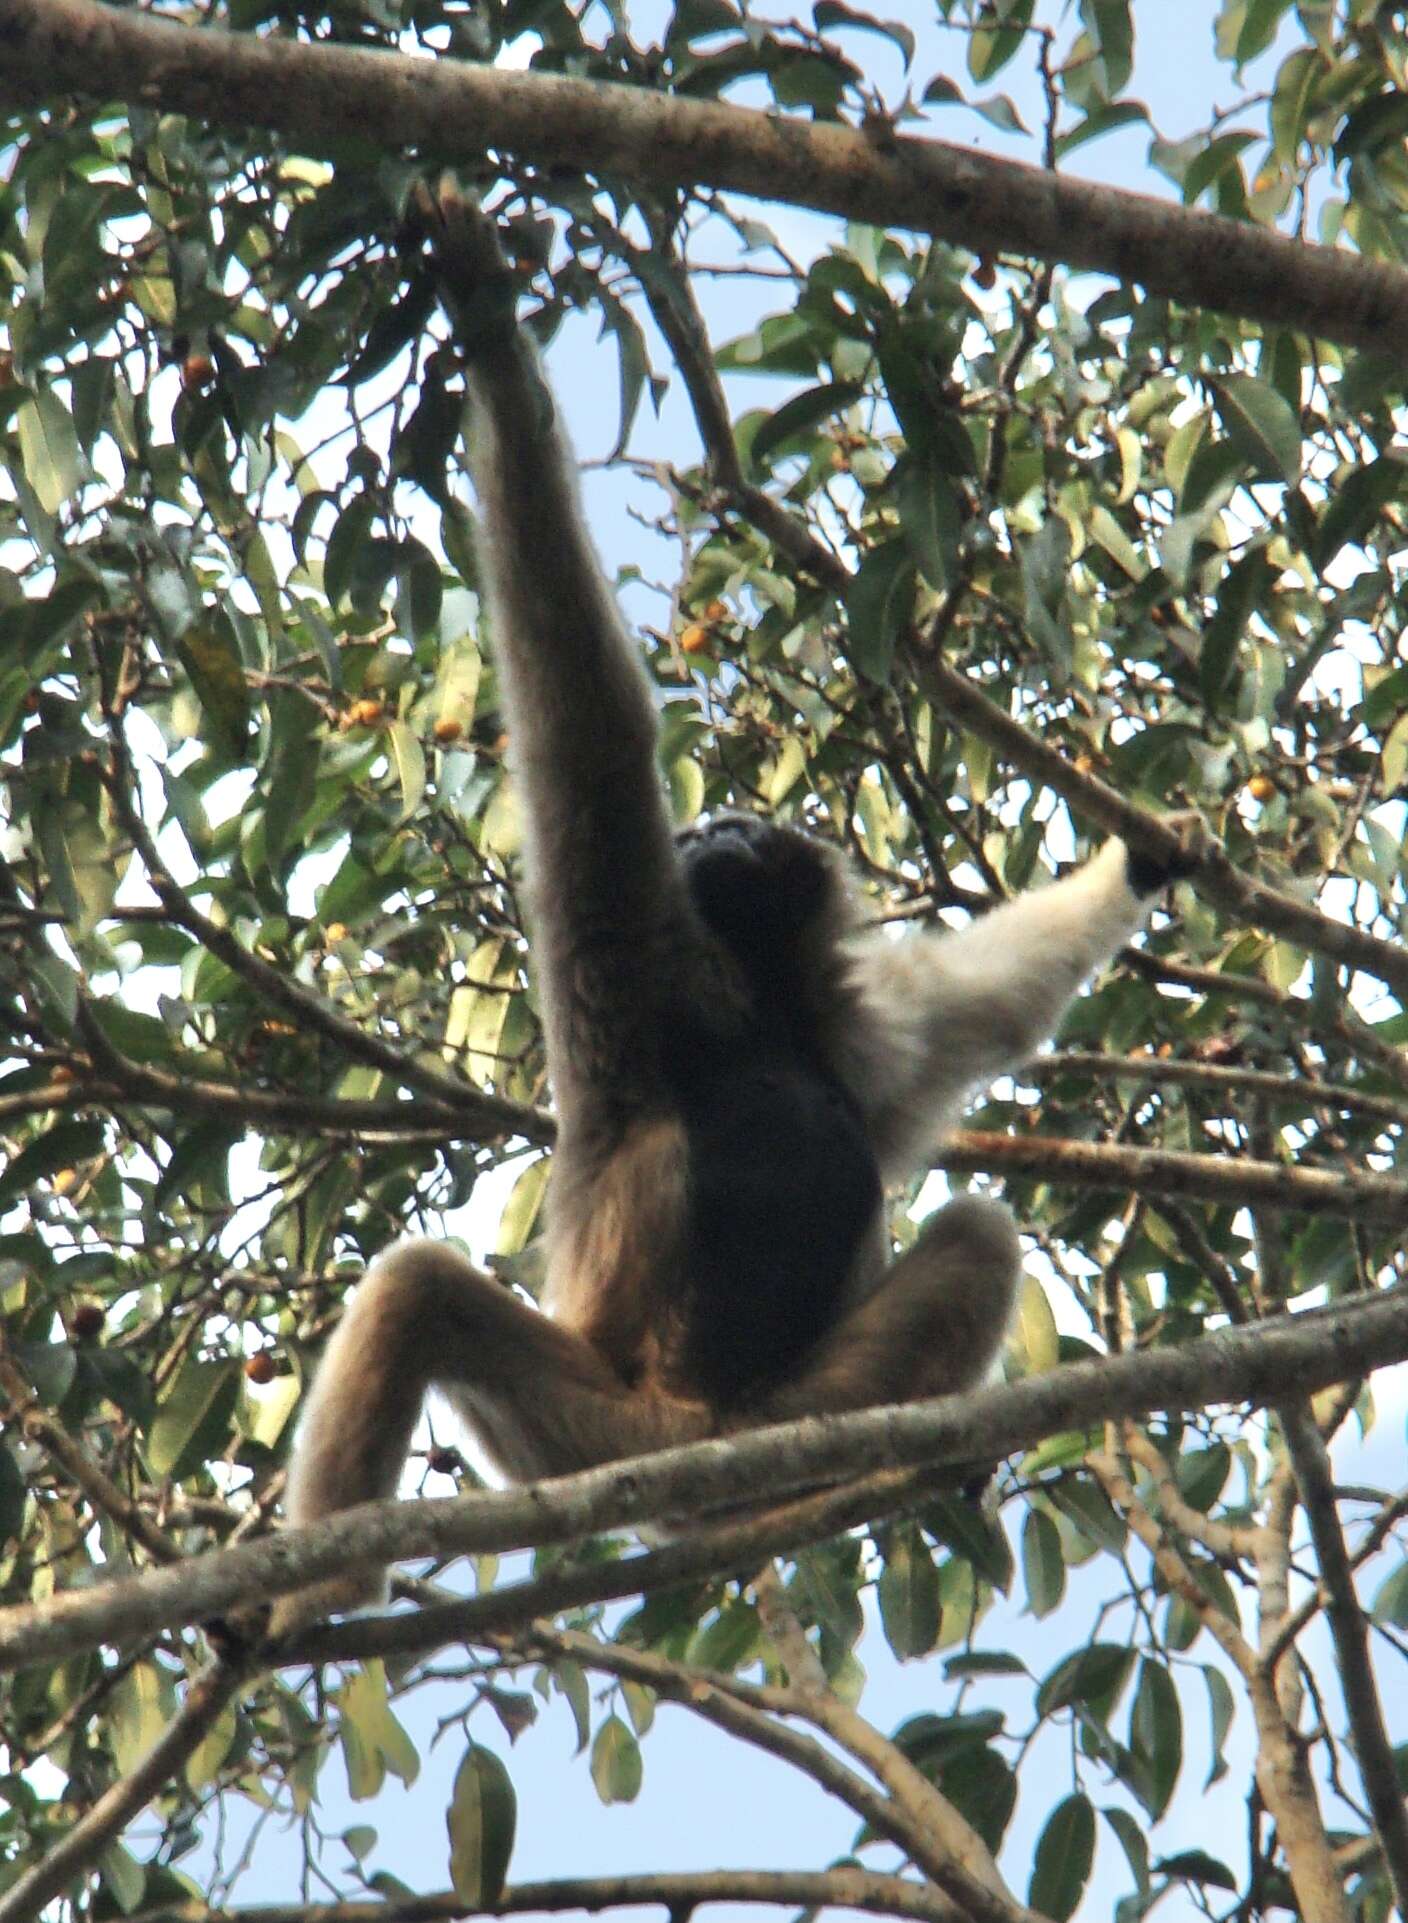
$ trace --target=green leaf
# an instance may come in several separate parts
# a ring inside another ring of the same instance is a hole
[[[1105,71],[1106,89],[1112,96],[1120,93],[1129,82],[1133,66],[1134,32],[1129,0],[1081,0],[1080,14],[1099,52]]]
[[[388,1770],[407,1785],[415,1781],[421,1764],[415,1745],[390,1709],[385,1668],[379,1659],[368,1660],[338,1691],[338,1732],[351,1795],[357,1800],[365,1800],[379,1793]]]
[[[1230,681],[1237,651],[1252,612],[1258,607],[1274,580],[1274,572],[1263,547],[1256,545],[1228,568],[1219,589],[1216,609],[1204,630],[1198,661],[1199,679],[1205,699],[1216,708]]]
[[[1174,1464],[1176,1480],[1182,1494],[1193,1507],[1206,1514],[1210,1512],[1225,1486],[1232,1467],[1232,1455],[1226,1444],[1218,1442],[1206,1448],[1185,1451],[1178,1456]]]
[[[980,1747],[955,1756],[940,1774],[939,1787],[958,1812],[976,1831],[994,1855],[998,1852],[1016,1804],[1018,1785],[1016,1774],[1001,1755],[991,1748]]]
[[[74,1168],[99,1156],[105,1148],[105,1131],[101,1122],[65,1120],[44,1131],[9,1161],[0,1176],[0,1203],[8,1203],[64,1170]]]
[[[968,44],[968,70],[973,78],[981,82],[993,78],[1022,48],[1025,38],[1024,29],[1030,24],[1035,0],[1013,0],[1000,8],[1001,25],[994,27],[981,27],[970,34]]]
[[[578,1753],[585,1747],[591,1734],[591,1692],[585,1674],[576,1663],[560,1662],[554,1665],[551,1673],[554,1684],[567,1702],[573,1716],[576,1732]]]
[[[1136,1655],[1130,1646],[1097,1643],[1073,1652],[1058,1662],[1039,1686],[1036,1702],[1038,1713],[1045,1718],[1064,1708],[1080,1705],[1090,1707],[1104,1720],[1113,1707],[1126,1682]]]
[[[513,1784],[501,1759],[491,1750],[471,1742],[459,1766],[446,1816],[450,1845],[450,1877],[456,1896],[464,1905],[474,1909],[492,1908],[502,1891],[511,1860],[516,1828],[516,1799]]]
[[[122,1775],[129,1775],[165,1732],[174,1710],[174,1694],[169,1677],[149,1660],[140,1660],[117,1682],[106,1705],[103,1726],[113,1745],[114,1758]]]
[[[639,1792],[643,1777],[643,1766],[638,1743],[625,1722],[613,1714],[599,1726],[592,1747],[590,1768],[593,1783],[602,1802],[606,1804],[633,1802]]]
[[[1313,94],[1317,80],[1328,71],[1327,63],[1313,47],[1300,47],[1291,53],[1278,70],[1269,110],[1269,118],[1276,157],[1287,166],[1293,166],[1297,160],[1312,109]]]
[[[1227,1774],[1228,1766],[1224,1755],[1226,1738],[1236,1714],[1235,1698],[1225,1676],[1213,1664],[1203,1665],[1203,1674],[1209,1697],[1211,1762],[1208,1776],[1204,1785],[1205,1790]]]
[[[1361,545],[1374,529],[1385,506],[1408,495],[1408,463],[1398,456],[1385,455],[1365,466],[1355,468],[1331,491],[1317,530],[1314,552],[1315,565],[1322,573],[1343,547]]]
[[[187,1760],[184,1771],[186,1783],[193,1790],[198,1790],[213,1781],[231,1751],[238,1729],[239,1715],[237,1703],[227,1702]]]
[[[217,610],[205,620],[194,623],[175,644],[217,746],[233,762],[241,761],[250,728],[250,694],[233,622],[223,610]]]
[[[9,1442],[0,1440],[0,1551],[12,1544],[20,1534],[27,1497],[26,1484]]]
[[[1028,130],[1012,100],[1005,93],[970,102],[972,109],[991,124],[1006,132],[1026,134]]]
[[[1028,1896],[1029,1906],[1061,1923],[1071,1916],[1080,1900],[1092,1868],[1095,1843],[1095,1815],[1086,1797],[1074,1793],[1059,1805],[1048,1820],[1038,1842]]]
[[[1066,1573],[1059,1532],[1054,1522],[1040,1509],[1030,1506],[1023,1526],[1022,1543],[1022,1566],[1030,1613],[1039,1619],[1051,1613],[1060,1603],[1065,1593]]]
[[[56,395],[43,389],[22,403],[16,419],[24,476],[43,508],[52,515],[79,491],[86,477],[86,468],[71,417]]]
[[[615,461],[627,447],[649,370],[644,336],[639,323],[629,309],[615,299],[604,299],[602,312],[603,330],[615,335],[618,353],[619,409],[616,442],[607,460]]]
[[[1254,463],[1257,472],[1295,486],[1300,480],[1302,461],[1302,433],[1299,418],[1277,389],[1251,375],[1230,373],[1210,382],[1220,420],[1229,436],[1240,445]]]
[[[897,471],[895,488],[903,535],[912,558],[931,586],[942,591],[957,578],[961,538],[965,519],[965,503],[935,448],[924,447],[910,450]]]
[[[1141,1765],[1148,1789],[1142,1797],[1155,1821],[1164,1814],[1176,1785],[1182,1762],[1182,1716],[1176,1688],[1165,1665],[1146,1658],[1141,1663],[1139,1680],[1130,1714],[1130,1749]]]
[[[147,1440],[148,1459],[153,1475],[179,1483],[224,1448],[243,1377],[238,1362],[191,1359],[179,1371],[159,1405]]]
[[[896,648],[912,620],[917,571],[906,540],[892,539],[866,555],[846,595],[848,639],[847,656],[858,671],[882,685],[889,677]]]
[[[856,381],[831,381],[808,389],[792,397],[765,419],[753,435],[749,449],[750,464],[757,471],[765,471],[770,453],[793,438],[803,435],[823,421],[843,412],[855,402],[864,391],[863,383]]]
[[[1012,1579],[1014,1564],[1006,1533],[977,1503],[956,1495],[937,1497],[927,1503],[920,1518],[923,1529],[968,1563],[983,1580],[1002,1592],[1006,1591]]]
[[[1108,133],[1135,123],[1148,124],[1148,110],[1142,103],[1130,101],[1106,104],[1088,113],[1082,121],[1058,138],[1055,144],[1058,158],[1064,158],[1077,148]]]
[[[1051,1485],[1045,1492],[1052,1504],[1092,1546],[1117,1554],[1123,1550],[1127,1537],[1127,1526],[1098,1485],[1087,1477],[1066,1479]]]
[[[1025,1663],[1018,1656],[1002,1651],[968,1650],[948,1658],[943,1666],[946,1679],[956,1679],[976,1675],[1024,1675],[1028,1673]]]
[[[427,768],[424,750],[418,737],[405,721],[395,719],[386,730],[401,791],[401,805],[397,818],[398,824],[406,822],[417,812],[424,797],[427,779]]]
[[[1158,1860],[1155,1867],[1160,1874],[1167,1878],[1191,1881],[1235,1892],[1238,1888],[1237,1879],[1228,1866],[1206,1852],[1194,1849]]]
[[[1399,1628],[1408,1628],[1408,1559],[1394,1568],[1377,1589],[1370,1614],[1375,1622],[1390,1624]]]
[[[1149,1894],[1150,1886],[1148,1845],[1140,1825],[1129,1811],[1116,1807],[1103,1809],[1101,1813],[1114,1832],[1121,1845],[1141,1896]]]
[[[902,1661],[928,1654],[938,1639],[941,1618],[939,1577],[931,1555],[916,1529],[904,1528],[891,1533],[884,1546],[884,1564],[878,1585],[878,1599],[883,1629],[894,1654]]]
[[[892,41],[902,53],[906,68],[912,63],[916,46],[915,36],[909,27],[898,21],[878,18],[837,0],[818,0],[813,9],[813,18],[817,29],[823,32],[830,26],[842,26],[876,33]]]
[[[146,1871],[118,1841],[107,1846],[99,1859],[99,1870],[104,1885],[124,1915],[133,1913],[141,1903],[146,1887]]]

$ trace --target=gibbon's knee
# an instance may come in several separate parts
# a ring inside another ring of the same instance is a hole
[[[285,1509],[291,1525],[308,1524],[350,1505],[394,1493],[425,1395],[432,1387],[444,1392],[499,1474],[517,1483],[564,1473],[703,1437],[713,1428],[705,1405],[632,1393],[594,1345],[528,1305],[444,1244],[420,1239],[401,1245],[379,1259],[355,1292],[323,1359],[296,1445]],[[271,1631],[276,1637],[329,1613],[381,1600],[386,1590],[381,1569],[362,1567],[282,1599],[274,1608]]]
[[[958,1391],[981,1381],[996,1360],[1012,1316],[1022,1269],[1020,1240],[1009,1209],[983,1196],[966,1194],[952,1200],[929,1221],[915,1243],[891,1267],[880,1286],[829,1333],[800,1377],[769,1403],[764,1421],[904,1401]]]
[[[429,1242],[411,1242],[380,1258],[358,1287],[322,1357],[296,1443],[283,1506],[288,1523],[296,1527],[395,1491],[427,1388],[439,1297],[443,1296],[447,1266],[475,1274],[454,1252]],[[272,1612],[270,1632],[277,1637],[330,1613],[385,1599],[385,1576],[378,1566],[360,1567],[277,1601]]]

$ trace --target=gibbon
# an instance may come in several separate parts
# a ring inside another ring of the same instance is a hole
[[[1139,928],[1170,875],[1109,842],[1086,866],[953,932],[864,933],[837,856],[794,828],[735,815],[674,835],[656,769],[656,719],[646,679],[601,575],[579,507],[575,469],[533,346],[517,326],[513,285],[490,217],[446,188],[435,207],[437,257],[470,391],[469,460],[481,512],[478,554],[523,812],[534,954],[558,1124],[548,1206],[545,1314],[431,1239],[403,1243],[374,1263],[326,1350],[297,1442],[285,1508],[294,1525],[395,1490],[426,1391],[441,1390],[502,1479],[521,1483],[759,1424],[960,1390],[987,1374],[1006,1333],[1021,1270],[1017,1230],[1006,1208],[971,1194],[949,1201],[899,1259],[889,1263],[882,1188],[918,1167],[970,1092],[1033,1054],[1085,979]],[[381,1571],[360,1568],[279,1602],[273,1633],[383,1594]]]

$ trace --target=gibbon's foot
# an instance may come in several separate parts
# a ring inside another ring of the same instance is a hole
[[[330,1615],[376,1606],[388,1600],[388,1584],[384,1574],[374,1569],[360,1571],[328,1580],[311,1587],[282,1595],[273,1604],[269,1615],[268,1642],[276,1644],[292,1633],[325,1620]]]
[[[1159,893],[1172,884],[1195,873],[1206,857],[1212,838],[1204,818],[1197,810],[1185,810],[1161,817],[1162,825],[1178,835],[1179,847],[1169,859],[1161,859],[1127,847],[1127,873],[1131,890],[1143,899]]]

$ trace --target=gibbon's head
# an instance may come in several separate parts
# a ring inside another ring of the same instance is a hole
[[[831,937],[847,931],[852,921],[843,865],[833,850],[799,830],[747,814],[726,812],[679,832],[676,843],[693,904],[711,931],[749,967],[795,955],[818,936]]]

